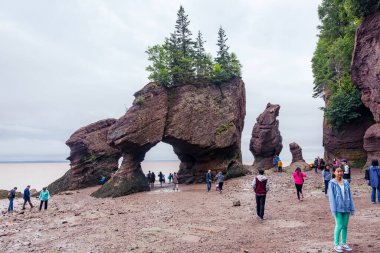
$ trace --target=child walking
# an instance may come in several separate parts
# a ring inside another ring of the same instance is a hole
[[[334,249],[336,252],[351,251],[352,249],[348,246],[346,241],[347,237],[347,230],[349,218],[350,214],[354,216],[355,208],[350,189],[350,185],[348,181],[342,178],[344,171],[343,166],[337,168],[334,173],[336,177],[330,181],[328,189],[328,194],[331,212],[335,219],[334,242]]]
[[[298,166],[293,174],[294,181],[297,192],[297,194],[298,200],[302,201],[304,198],[302,191],[303,184],[304,182],[304,178],[308,176],[304,173],[302,173],[300,168]],[[301,195],[302,198],[300,198],[300,193]]]
[[[266,194],[269,190],[269,184],[268,180],[264,175],[264,170],[261,169],[258,176],[256,176],[252,183],[252,185],[253,189],[256,194],[257,215],[260,219],[264,220],[264,212],[265,206]]]

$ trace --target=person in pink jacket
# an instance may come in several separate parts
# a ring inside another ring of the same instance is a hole
[[[304,197],[302,191],[302,187],[304,182],[304,178],[305,178],[308,176],[304,173],[302,173],[300,168],[298,166],[293,174],[294,182],[295,182],[295,186],[297,191],[297,195],[298,199],[302,201]],[[301,199],[300,197],[300,193],[302,197]]]

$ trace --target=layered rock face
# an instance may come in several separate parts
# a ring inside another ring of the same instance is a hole
[[[378,144],[380,139],[380,74],[380,11],[377,12],[366,18],[357,30],[356,36],[356,40],[351,69],[351,76],[352,80],[359,88],[361,92],[361,98],[364,105],[369,108],[372,113],[376,124],[370,127],[365,134],[364,139],[364,148],[367,152],[367,159],[366,166],[368,166],[372,159],[379,159],[380,147]]]
[[[266,108],[264,112],[257,118],[257,122],[254,126],[252,132],[252,136],[250,142],[250,150],[254,156],[253,169],[269,169],[273,167],[273,159],[276,154],[280,154],[283,147],[282,142],[282,138],[280,134],[279,127],[279,121],[276,119],[279,114],[280,106],[268,103]]]
[[[48,186],[48,190],[53,194],[63,191],[82,188],[97,185],[101,177],[105,176],[108,180],[114,172],[118,169],[118,160],[121,156],[121,151],[111,147],[107,143],[107,135],[108,129],[117,121],[114,119],[105,119],[81,128],[75,132],[74,132],[66,143],[71,148],[70,156],[66,159],[70,160],[70,170],[63,176]]]
[[[149,149],[161,141],[172,145],[181,162],[178,174],[181,183],[201,182],[205,180],[205,174],[209,168],[213,171],[221,170],[228,173],[231,169],[235,176],[237,164],[241,166],[241,134],[244,126],[245,108],[245,90],[243,81],[237,77],[217,87],[213,84],[201,84],[195,85],[189,84],[171,88],[165,88],[151,82],[135,95],[136,99],[133,105],[124,116],[117,121],[109,130],[108,139],[109,144],[121,150],[123,154],[123,163],[113,178],[92,195],[98,197],[117,197],[135,192],[149,190],[148,183],[141,169],[141,163]]]
[[[345,126],[341,129],[337,130],[332,128],[327,125],[326,120],[324,120],[323,129],[323,145],[325,149],[324,157],[327,162],[331,162],[334,158],[343,159],[347,159],[350,161],[364,161],[368,158],[366,152],[363,148],[363,138],[366,131],[374,122],[366,117],[360,117],[353,122]]]

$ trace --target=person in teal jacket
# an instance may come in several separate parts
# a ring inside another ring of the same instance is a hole
[[[43,187],[43,189],[40,193],[39,198],[41,202],[40,201],[40,206],[39,210],[41,211],[43,204],[44,203],[45,203],[44,205],[44,209],[46,210],[48,205],[48,201],[50,198],[50,194],[46,187]]]

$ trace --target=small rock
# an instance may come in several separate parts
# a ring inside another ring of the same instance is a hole
[[[245,253],[249,253],[249,251],[247,250],[242,251]]]
[[[233,202],[233,206],[240,206],[241,204],[239,200],[234,200]]]
[[[62,221],[62,224],[67,224],[69,222],[65,221]]]

